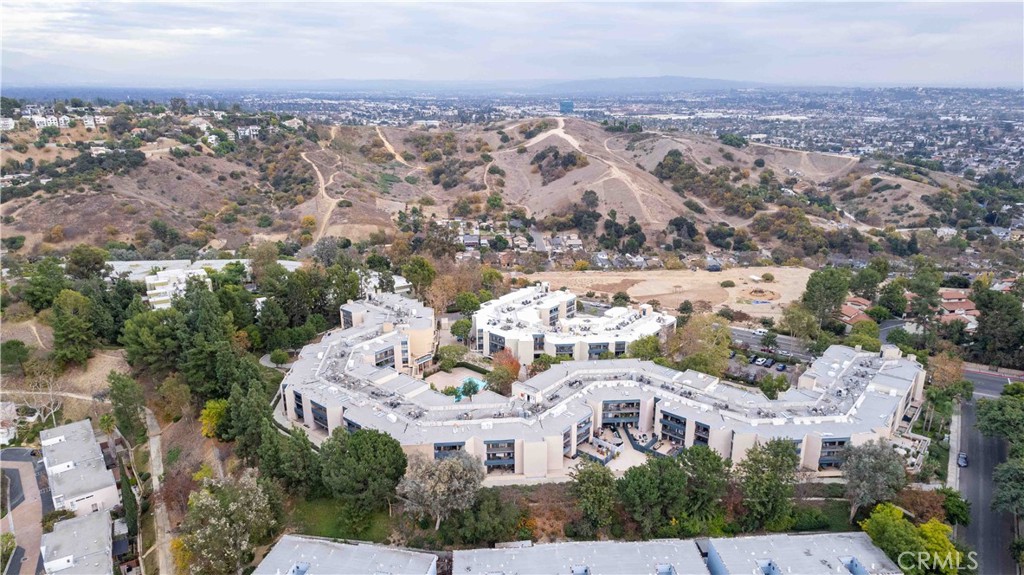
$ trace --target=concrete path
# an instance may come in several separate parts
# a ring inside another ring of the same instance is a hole
[[[12,558],[15,565],[8,569],[7,574],[34,575],[41,570],[40,543],[42,534],[41,519],[43,514],[41,496],[36,479],[34,461],[13,461],[5,457],[0,465],[4,469],[16,472],[20,480],[21,497],[12,502],[13,507],[5,521],[0,522],[0,532],[14,532],[18,548]]]
[[[951,418],[950,431],[950,441],[947,474],[947,486],[959,491],[959,485],[960,469],[957,463],[957,457],[961,449],[961,407],[958,401],[954,406],[954,410]]]
[[[150,469],[153,485],[153,495],[156,539],[155,544],[158,555],[158,567],[160,575],[171,575],[175,573],[170,544],[171,540],[169,519],[162,499],[159,495],[160,482],[164,472],[161,439],[162,431],[152,411],[146,408],[146,419],[149,438],[150,458]]]

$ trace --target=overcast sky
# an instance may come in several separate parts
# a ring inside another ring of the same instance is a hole
[[[595,3],[467,4],[204,3],[3,1],[2,55],[5,84],[44,79],[48,84],[103,83],[169,86],[204,80],[307,79],[514,80],[673,75],[806,85],[888,85],[1023,86],[1024,82],[1024,3],[775,3],[681,4]]]

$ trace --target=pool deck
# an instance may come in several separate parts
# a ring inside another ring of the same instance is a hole
[[[483,380],[483,376],[471,370],[461,367],[455,367],[451,373],[441,371],[429,377],[425,380],[428,384],[433,384],[437,390],[442,390],[451,387],[461,387],[467,377],[472,377],[479,380]]]

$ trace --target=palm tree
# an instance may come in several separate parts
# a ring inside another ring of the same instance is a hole
[[[114,430],[116,426],[115,420],[112,415],[108,413],[103,415],[99,418],[98,425],[101,431],[110,436]]]

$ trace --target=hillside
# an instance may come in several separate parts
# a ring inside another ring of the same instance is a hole
[[[598,201],[592,209],[605,218],[614,212],[619,223],[635,222],[648,239],[671,244],[679,215],[696,225],[687,242],[703,243],[710,249],[727,246],[717,235],[745,242],[742,229],[757,223],[758,216],[799,207],[806,217],[787,211],[778,219],[824,232],[851,226],[863,231],[889,226],[903,229],[922,225],[933,211],[921,198],[967,183],[943,174],[923,176],[899,168],[842,156],[796,151],[755,144],[736,149],[705,135],[611,131],[607,127],[576,119],[542,118],[484,126],[465,125],[448,128],[404,127],[320,127],[307,138],[290,130],[225,147],[208,145],[203,134],[193,150],[180,143],[187,118],[161,119],[163,130],[134,145],[146,158],[140,166],[104,172],[79,186],[58,174],[59,189],[39,185],[29,198],[5,189],[3,237],[25,236],[24,254],[81,242],[146,247],[155,238],[163,241],[148,252],[173,249],[166,240],[181,239],[195,248],[236,249],[252,241],[269,240],[307,244],[326,236],[344,236],[355,241],[368,239],[376,232],[395,232],[395,216],[416,206],[427,216],[470,216],[494,212],[494,205],[534,218],[542,229],[565,229],[565,220],[579,210],[584,191],[593,191]],[[66,133],[43,146],[7,156],[22,164],[30,156],[37,167],[59,156],[72,164],[92,158],[87,145],[79,143],[86,133]],[[761,248],[785,243],[781,232],[764,220],[751,228]],[[153,238],[152,220],[166,222],[179,236]],[[40,136],[32,129],[12,134],[11,142],[32,142]],[[623,237],[620,232],[603,243],[611,247]]]

